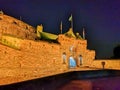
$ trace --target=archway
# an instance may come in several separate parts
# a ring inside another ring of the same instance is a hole
[[[69,67],[71,68],[72,67],[76,67],[76,61],[71,55],[69,58]]]

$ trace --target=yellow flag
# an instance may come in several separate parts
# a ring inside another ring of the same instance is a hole
[[[69,16],[69,21],[72,21],[72,13],[70,17]]]

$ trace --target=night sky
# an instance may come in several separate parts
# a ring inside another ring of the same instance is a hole
[[[109,57],[113,56],[113,48],[119,44],[120,44],[120,0],[0,0],[0,9],[6,14],[10,16],[12,16],[18,19],[21,17],[22,21],[23,21],[35,27],[39,24],[43,24],[44,28],[44,31],[52,33],[59,34],[60,32],[60,23],[62,20],[63,24],[63,32],[65,32],[69,29],[70,25],[70,23],[68,20],[71,14],[73,15],[73,24],[74,32],[79,32],[82,36],[82,28],[85,27],[86,38],[88,41],[88,48],[91,49],[96,50],[97,58],[111,58]]]

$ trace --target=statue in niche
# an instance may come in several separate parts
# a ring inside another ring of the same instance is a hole
[[[72,68],[76,67],[76,62],[72,55],[69,57],[69,67]]]
[[[63,60],[63,64],[67,63],[66,62],[66,53],[64,52],[62,56]]]

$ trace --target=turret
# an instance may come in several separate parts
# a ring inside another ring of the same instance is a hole
[[[40,38],[41,38],[40,32],[44,31],[43,30],[43,26],[41,25],[43,24],[37,26],[37,37]]]
[[[73,31],[71,27],[68,32],[65,33],[66,36],[76,38],[75,33],[74,35]]]

